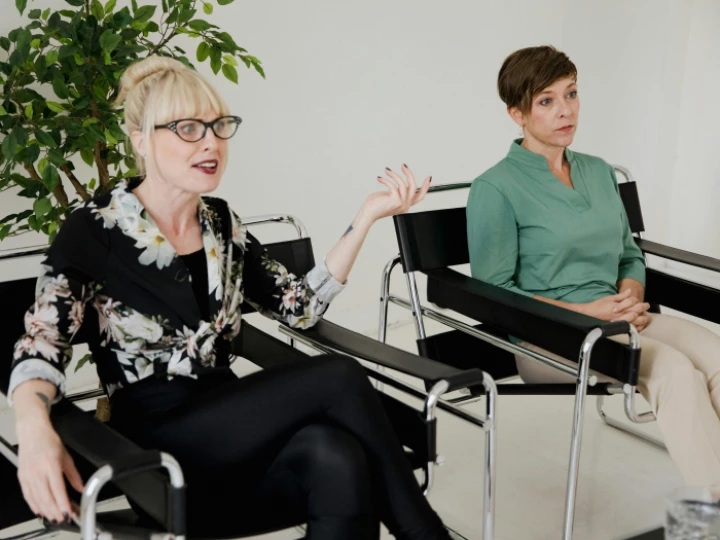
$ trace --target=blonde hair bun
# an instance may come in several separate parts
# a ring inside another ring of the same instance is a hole
[[[179,71],[188,70],[189,68],[179,61],[173,58],[152,55],[129,66],[123,74],[120,80],[120,91],[115,105],[120,106],[124,101],[129,93],[147,79],[159,74],[161,75],[169,71]]]

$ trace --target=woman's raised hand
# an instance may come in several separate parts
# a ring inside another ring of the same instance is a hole
[[[386,167],[385,171],[386,177],[378,176],[377,181],[387,187],[387,191],[373,192],[364,202],[361,212],[374,222],[379,219],[407,212],[412,206],[423,200],[429,188],[432,177],[427,177],[419,189],[412,171],[404,163],[401,168],[402,175],[397,173]]]

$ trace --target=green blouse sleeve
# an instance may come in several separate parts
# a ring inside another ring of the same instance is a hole
[[[634,238],[631,231],[626,213],[623,206],[621,215],[623,230],[623,251],[618,270],[618,281],[628,278],[636,280],[645,286],[645,271],[646,263],[642,252],[635,242]],[[617,179],[614,170],[610,167],[612,177],[616,191],[619,198],[619,189],[617,185]]]
[[[535,295],[517,287],[514,279],[518,257],[518,238],[516,221],[513,209],[506,197],[493,185],[481,180],[476,180],[471,188],[467,207],[467,232],[472,278],[530,297]]]

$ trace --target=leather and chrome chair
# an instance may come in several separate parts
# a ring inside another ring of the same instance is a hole
[[[80,407],[77,402],[104,396],[102,389],[65,396],[51,411],[51,421],[72,455],[87,484],[81,500],[81,518],[76,524],[59,526],[43,521],[42,528],[17,536],[13,540],[53,536],[60,528],[80,533],[84,539],[133,538],[182,538],[186,535],[184,518],[185,488],[181,469],[171,455],[141,448],[93,417],[93,413]],[[492,540],[494,507],[494,446],[495,396],[492,378],[478,369],[461,370],[396,349],[323,320],[312,329],[297,336],[305,342],[321,344],[326,350],[338,351],[420,379],[431,391],[425,392],[403,381],[368,367],[368,374],[423,401],[423,412],[387,395],[381,397],[413,468],[424,471],[424,488],[427,493],[431,489],[436,453],[436,411],[438,407],[459,416],[487,432],[485,499],[483,511],[485,538]],[[7,392],[13,344],[23,332],[23,313],[34,300],[35,277],[0,283],[0,328],[0,392]],[[232,343],[232,352],[263,368],[287,362],[303,362],[309,355],[259,330],[245,319],[240,336]],[[0,530],[31,520],[33,516],[23,499],[16,476],[17,447],[0,435]],[[288,216],[265,216],[243,220],[249,225],[276,222],[294,224],[298,239],[268,245],[271,256],[283,262],[291,272],[302,274],[314,266],[311,241],[300,222]],[[270,513],[260,516],[227,516],[227,521],[210,523],[200,536],[208,538],[239,538],[300,525],[296,523],[281,523]],[[466,387],[479,387],[488,393],[488,417],[481,417],[468,413],[441,399],[443,394]],[[131,497],[153,520],[152,524],[128,509],[98,512],[98,503],[124,497]],[[88,343],[91,351],[97,344],[94,311],[88,309],[83,326],[72,344]],[[4,259],[27,256],[22,252],[0,257],[0,268]],[[41,249],[29,254],[42,254]],[[244,314],[251,312],[246,305]]]
[[[379,328],[379,341],[385,341],[389,303],[412,311],[416,330],[418,350],[421,355],[461,369],[480,368],[495,377],[499,394],[530,395],[575,395],[563,532],[564,540],[572,538],[585,398],[588,394],[597,396],[597,412],[606,423],[664,448],[663,443],[624,422],[609,417],[603,409],[604,398],[617,394],[623,395],[625,415],[632,424],[655,421],[652,412],[637,413],[635,407],[636,389],[641,352],[636,328],[624,322],[609,323],[551,305],[475,280],[451,267],[469,263],[466,211],[463,207],[400,215],[394,219],[400,253],[388,262],[382,274]],[[720,291],[673,275],[660,269],[648,267],[646,297],[657,312],[661,305],[720,324],[720,315],[714,307],[720,299]],[[644,225],[636,183],[627,169],[616,165],[614,170],[626,180],[618,186],[637,243],[644,253],[714,271],[720,271],[720,261],[659,244],[643,239]],[[576,377],[577,384],[509,384],[518,375],[515,360],[516,353]],[[390,293],[390,277],[398,264],[402,267],[407,282],[408,298]],[[514,336],[567,359],[577,359],[576,367],[510,342],[509,336]],[[452,330],[429,336],[425,332],[425,318],[441,323]],[[422,305],[416,277],[418,272],[427,278],[427,302],[435,305]],[[432,187],[430,193],[468,189],[470,182]],[[620,334],[629,334],[631,344],[625,345],[604,338]],[[456,404],[477,399],[472,393],[457,399]],[[590,373],[590,366],[602,375],[603,383]],[[453,313],[475,322],[468,323],[458,319]]]

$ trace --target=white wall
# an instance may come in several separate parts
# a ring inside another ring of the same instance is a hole
[[[655,239],[720,257],[720,243],[712,233],[716,220],[718,161],[715,132],[720,106],[717,102],[720,4],[713,0],[545,0],[419,2],[415,0],[344,2],[317,0],[309,2],[248,0],[217,8],[211,20],[233,34],[238,42],[263,60],[268,76],[266,81],[242,68],[239,86],[214,78],[233,110],[245,120],[232,144],[230,164],[219,193],[243,216],[279,212],[295,214],[307,224],[320,257],[344,231],[366,195],[376,188],[375,178],[386,165],[396,169],[405,161],[420,175],[433,174],[435,184],[471,180],[503,156],[517,130],[506,116],[495,89],[496,73],[505,56],[519,47],[549,43],[565,50],[578,65],[583,118],[575,148],[630,167],[640,182],[648,232]],[[374,228],[351,276],[351,285],[330,310],[329,318],[364,332],[375,330],[380,270],[397,249],[390,219]],[[466,193],[438,195],[422,207],[463,205]],[[8,8],[0,26],[2,35],[20,22],[15,11]],[[35,7],[66,6],[62,0],[35,0]],[[18,202],[11,197],[1,196],[0,214]],[[407,319],[407,313],[394,309],[390,320]]]

